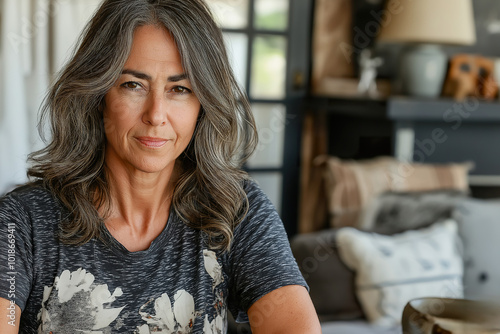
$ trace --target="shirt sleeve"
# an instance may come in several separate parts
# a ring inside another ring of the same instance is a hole
[[[31,290],[33,275],[33,267],[31,227],[29,215],[20,201],[16,200],[15,196],[12,193],[0,199],[0,297],[13,302],[23,311]]]
[[[281,220],[270,200],[254,182],[248,182],[246,189],[250,207],[246,217],[235,229],[232,246],[229,255],[229,262],[231,270],[229,278],[229,308],[237,322],[248,322],[247,311],[253,303],[266,294],[278,288],[289,285],[300,285],[309,289],[299,270],[291,251],[289,241]]]

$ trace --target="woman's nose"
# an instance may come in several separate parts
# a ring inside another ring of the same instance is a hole
[[[151,91],[148,98],[143,115],[143,122],[150,125],[155,126],[159,126],[164,125],[168,122],[167,109],[167,102],[163,93],[164,92]]]

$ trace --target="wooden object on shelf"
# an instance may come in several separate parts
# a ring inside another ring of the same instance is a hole
[[[313,59],[312,80],[312,90],[314,94],[322,85],[323,78],[348,78],[354,76],[354,69],[351,54],[345,52],[342,46],[348,46],[352,45],[352,5],[351,0],[316,0],[314,18],[314,24],[312,52]]]
[[[494,78],[495,69],[493,60],[481,56],[468,54],[458,54],[451,59],[447,76],[443,89],[443,95],[453,97],[457,100],[462,101],[469,96],[491,100],[495,98],[498,92],[498,86]]]

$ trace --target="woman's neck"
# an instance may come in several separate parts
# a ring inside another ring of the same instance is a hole
[[[165,171],[157,174],[137,172],[129,173],[115,169],[112,173],[108,172],[111,200],[109,214],[105,221],[106,226],[111,234],[124,246],[131,251],[143,250],[148,248],[150,244],[163,230],[167,222],[175,184],[174,169],[169,172]]]

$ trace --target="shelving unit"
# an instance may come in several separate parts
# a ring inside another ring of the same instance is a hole
[[[500,103],[482,101],[473,98],[462,102],[449,99],[430,100],[424,99],[415,99],[404,97],[393,97],[388,100],[387,111],[388,118],[394,122],[395,129],[394,138],[395,147],[394,154],[398,158],[406,160],[433,163],[463,162],[468,161],[473,162],[475,167],[471,172],[469,182],[471,186],[484,187],[500,187]]]
[[[319,143],[329,154],[345,159],[365,159],[380,155],[392,155],[393,122],[387,117],[387,100],[349,99],[325,97],[310,97],[306,102],[308,112],[312,115],[317,129],[321,127],[326,134],[326,138],[320,139],[327,142]]]

